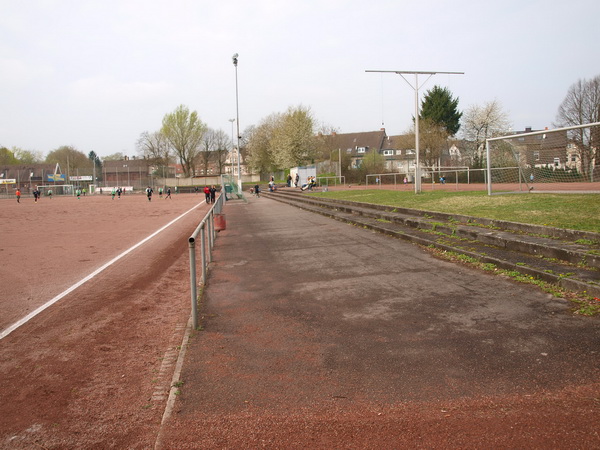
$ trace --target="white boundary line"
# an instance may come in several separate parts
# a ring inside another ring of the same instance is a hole
[[[108,262],[84,278],[50,300],[25,316],[15,323],[0,332],[0,340],[4,338],[14,331],[45,310],[79,287],[99,274],[122,258],[148,241],[198,207],[203,201],[182,214],[147,237]]]

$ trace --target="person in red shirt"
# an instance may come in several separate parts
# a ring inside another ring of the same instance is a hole
[[[205,199],[207,204],[210,203],[211,199],[210,191],[210,187],[209,186],[205,186],[204,190],[203,190],[205,194]]]
[[[21,194],[20,189],[17,188],[16,192],[15,192],[18,204],[19,202],[20,204],[20,200]]]

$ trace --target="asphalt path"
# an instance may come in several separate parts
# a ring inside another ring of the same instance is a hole
[[[251,197],[248,203],[230,202],[226,207],[228,228],[219,234],[201,309],[201,330],[192,336],[181,376],[183,386],[174,411],[163,434],[168,445],[185,447],[201,441],[206,447],[317,445],[348,446],[348,442],[385,445],[414,442],[402,414],[415,405],[442,415],[469,402],[471,415],[454,414],[455,424],[443,437],[430,432],[432,439],[444,439],[461,432],[470,444],[546,445],[566,437],[584,446],[599,442],[596,429],[582,418],[598,411],[598,399],[589,394],[599,387],[600,375],[600,320],[573,315],[568,302],[502,277],[438,259],[423,248],[267,199]],[[483,417],[493,420],[498,429],[487,435],[476,435]],[[483,399],[501,407],[482,414]],[[424,430],[412,430],[412,436],[422,439]],[[515,423],[530,431],[514,432]],[[351,433],[339,424],[352,422]],[[509,420],[506,411],[521,411]],[[580,402],[566,407],[566,398]],[[421,423],[431,427],[431,415]],[[202,430],[201,437],[186,430]],[[538,409],[538,415],[521,414]],[[552,405],[544,401],[554,395]]]

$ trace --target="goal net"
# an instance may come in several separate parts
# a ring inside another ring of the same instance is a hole
[[[474,190],[463,188],[477,183],[482,185],[481,190],[484,190],[483,182],[485,178],[484,169],[471,169],[466,166],[437,166],[435,167],[423,166],[420,170],[421,181],[423,186],[429,189],[433,189],[435,185],[451,185],[455,186],[457,190]],[[383,186],[387,188],[392,186],[396,187],[414,184],[415,176],[414,166],[412,171],[391,173],[369,174],[366,175],[365,183],[367,187],[374,187]]]
[[[74,185],[44,185],[42,186],[38,186],[38,190],[40,191],[42,196],[57,195],[61,196],[64,195],[74,195]]]
[[[565,192],[578,193],[585,192],[600,193],[600,128],[600,122],[578,126],[538,131],[528,129],[524,132],[502,137],[493,138],[486,140],[487,171],[488,193],[513,192]]]

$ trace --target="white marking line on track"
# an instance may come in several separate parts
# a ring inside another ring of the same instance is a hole
[[[24,317],[7,328],[0,332],[0,340],[4,338],[36,316],[85,283],[90,280],[125,256],[145,243],[170,226],[191,212],[205,202],[201,202],[182,214],[147,237],[108,262],[81,280],[70,287],[47,302],[28,314]]]

